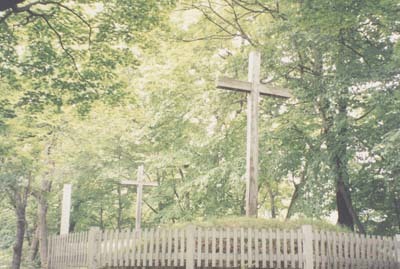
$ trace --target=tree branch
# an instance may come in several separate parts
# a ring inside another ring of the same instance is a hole
[[[53,26],[48,19],[46,15],[34,12],[30,10],[27,11],[27,12],[32,15],[37,16],[43,19],[48,26],[55,35],[57,36],[58,42],[60,45],[62,49],[70,59],[72,61],[74,68],[81,79],[85,80],[84,79],[80,72],[75,59],[65,46],[61,35]]]
[[[91,43],[92,28],[88,21],[84,18],[77,12],[71,8],[59,2],[53,1],[48,1],[44,2],[42,1],[38,1],[32,2],[24,6],[20,7],[17,6],[18,3],[22,3],[26,0],[21,0],[16,2],[14,6],[9,6],[8,10],[4,16],[0,18],[0,23],[4,23],[12,14],[15,14],[25,12],[32,14],[40,14],[35,16],[40,16],[40,15],[41,14],[37,13],[31,10],[31,8],[40,5],[54,5],[66,10],[72,14],[76,17],[88,27],[89,31],[88,37],[89,47],[90,49]]]
[[[243,28],[239,22],[239,18],[235,8],[233,4],[230,3],[225,0],[226,3],[231,7],[234,17],[234,21],[238,29],[242,36],[242,38],[246,39],[253,47],[255,45],[251,39],[245,32]]]

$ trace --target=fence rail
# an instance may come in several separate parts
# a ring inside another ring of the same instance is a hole
[[[131,230],[116,231],[112,230],[101,231],[97,228],[83,233],[77,233],[60,236],[53,236],[49,238],[49,268],[54,269],[79,268],[79,267],[92,269],[103,268],[144,267],[184,267],[188,269],[199,268],[237,268],[241,267],[260,268],[295,268],[310,269],[357,268],[396,269],[400,268],[400,237],[363,236],[364,235],[313,230],[310,226],[305,225],[301,229],[291,230],[238,228],[206,228],[190,226],[184,228],[160,229],[145,229],[139,232]]]

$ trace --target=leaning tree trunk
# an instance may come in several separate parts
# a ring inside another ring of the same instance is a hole
[[[39,245],[39,227],[37,227],[34,234],[31,242],[29,258],[30,268],[34,268],[35,260],[37,256]]]
[[[307,160],[301,173],[300,182],[297,184],[294,183],[294,188],[295,188],[291,198],[290,202],[285,219],[287,220],[291,218],[295,211],[295,205],[300,196],[304,186],[305,186],[307,179],[308,163]]]

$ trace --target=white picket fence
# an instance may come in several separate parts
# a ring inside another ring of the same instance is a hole
[[[191,226],[185,228],[157,229],[145,229],[140,232],[130,230],[116,231],[110,230],[102,231],[93,227],[89,232],[77,233],[60,236],[53,236],[49,238],[49,269],[86,268],[92,269],[105,268],[160,267],[211,268],[237,268],[241,267],[258,268],[340,269],[344,268],[353,269],[400,269],[400,237],[367,236],[358,234],[333,232],[313,230],[311,226],[305,225],[301,229],[291,230],[238,228],[206,228]]]

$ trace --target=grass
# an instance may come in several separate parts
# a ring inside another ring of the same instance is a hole
[[[201,227],[232,228],[238,228],[245,227],[243,228],[269,229],[267,228],[276,229],[295,229],[299,228],[303,225],[311,225],[314,229],[341,232],[349,232],[351,231],[341,226],[331,224],[325,221],[319,220],[306,219],[286,220],[270,219],[254,218],[238,216],[232,216],[230,217],[213,218],[206,220],[193,221],[191,222],[175,223],[172,227],[184,227],[191,224],[197,226]]]

